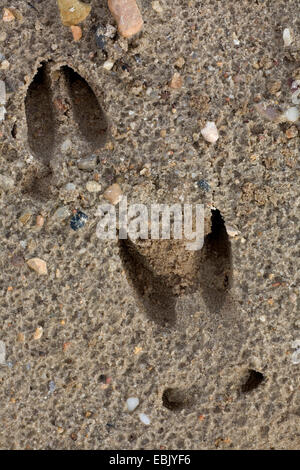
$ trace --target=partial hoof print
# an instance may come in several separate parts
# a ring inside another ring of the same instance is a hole
[[[49,165],[54,153],[55,129],[55,117],[53,105],[49,65],[46,63],[42,63],[31,83],[28,89],[25,104],[29,147],[36,158],[42,161],[45,165]]]
[[[188,251],[183,240],[140,240],[133,241],[129,239],[119,241],[120,255],[129,281],[137,294],[137,298],[143,306],[148,318],[163,326],[175,326],[178,314],[176,305],[179,298],[185,299],[194,294],[202,298],[209,312],[216,314],[220,312],[226,300],[232,284],[231,245],[221,213],[217,210],[213,210],[211,217],[211,232],[205,237],[203,249],[196,251]],[[180,307],[180,315],[188,316],[193,313],[194,302],[188,307]]]
[[[219,210],[213,209],[211,217],[211,232],[205,238],[204,245],[202,249],[201,262],[199,266],[199,283],[203,299],[209,311],[215,313],[220,312],[227,299],[230,290],[232,286],[232,264],[231,243],[227,233],[225,223]]]
[[[71,158],[64,156],[63,143],[70,142],[70,148],[66,151],[78,158],[83,154],[88,157],[96,152],[100,153],[105,143],[108,133],[108,122],[100,104],[94,92],[85,79],[69,66],[65,65],[60,66],[50,61],[41,63],[28,88],[25,100],[25,113],[26,117],[28,146],[32,155],[43,169],[34,175],[34,170],[30,170],[22,184],[23,192],[36,199],[52,198],[55,191],[55,186],[60,178],[61,166],[65,158]]]
[[[104,146],[107,135],[108,125],[106,117],[93,91],[86,81],[76,72],[71,68],[67,66],[63,66],[61,70],[65,77],[68,92],[73,110],[74,119],[83,137],[90,146],[91,151],[97,150]]]

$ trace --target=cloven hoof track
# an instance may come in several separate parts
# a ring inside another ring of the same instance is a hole
[[[25,101],[25,108],[27,124],[28,143],[33,155],[47,167],[51,170],[53,159],[60,157],[59,146],[60,141],[69,137],[65,131],[60,133],[60,124],[67,121],[67,127],[77,127],[82,140],[91,153],[103,147],[107,136],[108,124],[104,113],[93,91],[86,81],[76,72],[68,66],[63,66],[57,71],[52,72],[51,62],[44,62],[40,66],[29,87]],[[60,77],[53,80],[53,73]],[[54,100],[57,95],[63,99]]]
[[[216,313],[220,311],[231,287],[232,279],[231,246],[221,214],[218,210],[213,210],[211,217],[211,232],[205,238],[203,249],[196,251],[188,251],[181,240],[138,240],[134,242],[128,239],[119,241],[121,257],[128,277],[144,307],[147,314],[150,319],[162,325],[170,325],[176,323],[176,302],[178,297],[199,291],[209,311]]]

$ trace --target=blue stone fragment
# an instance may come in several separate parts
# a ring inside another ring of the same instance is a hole
[[[77,212],[72,218],[70,222],[70,225],[73,230],[76,231],[80,228],[82,228],[85,224],[88,219],[88,217],[86,214],[79,210],[77,210]]]
[[[104,35],[100,34],[97,34],[96,32],[96,43],[99,48],[103,50],[105,49],[106,45],[105,39]]]
[[[206,180],[201,180],[197,182],[198,187],[204,191],[209,192],[210,190],[210,186]]]

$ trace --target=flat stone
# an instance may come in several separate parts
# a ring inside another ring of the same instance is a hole
[[[91,6],[78,0],[57,0],[58,5],[60,12],[60,14],[63,25],[68,26],[76,25],[81,22],[84,21],[89,14],[91,10]]]
[[[136,0],[108,0],[108,6],[112,14],[118,25],[118,29],[120,34],[124,37],[128,38],[140,32],[143,26],[143,20],[139,9],[137,5]]]
[[[32,258],[27,261],[27,265],[33,270],[39,274],[37,275],[46,275],[48,274],[46,262],[43,260],[39,258]]]
[[[96,155],[92,155],[92,156],[82,159],[79,160],[77,165],[79,169],[87,171],[91,171],[95,169],[97,164],[97,157]]]

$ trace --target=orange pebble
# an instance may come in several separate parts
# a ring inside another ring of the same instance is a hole
[[[74,25],[70,27],[73,37],[74,41],[79,41],[82,37],[82,30],[80,26],[74,26]]]

